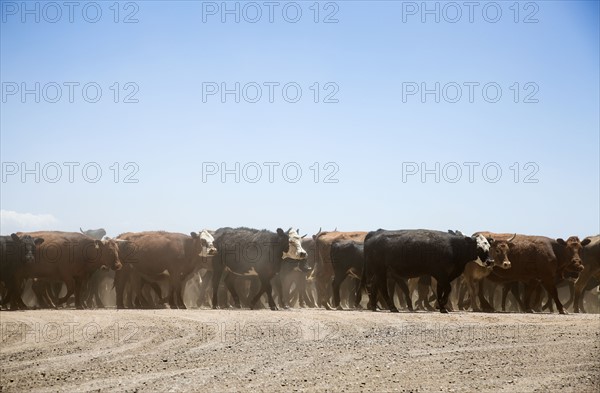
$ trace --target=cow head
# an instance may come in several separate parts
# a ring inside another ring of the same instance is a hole
[[[214,243],[214,237],[206,230],[202,230],[199,235],[195,232],[191,232],[191,236],[194,242],[194,249],[200,257],[204,257],[213,256],[217,254],[217,250],[213,243]]]
[[[581,255],[581,251],[583,247],[591,242],[591,239],[587,238],[582,241],[581,242],[577,236],[571,236],[565,241],[561,238],[556,239],[558,244],[564,247],[566,255],[566,263],[565,270],[568,272],[580,272],[585,268],[582,264]]]
[[[283,251],[282,259],[289,258],[291,259],[302,260],[307,258],[307,253],[302,247],[301,241],[306,235],[302,236],[302,237],[298,234],[299,230],[294,231],[291,227],[285,233],[280,227],[277,230],[278,242],[281,246]]]
[[[113,239],[108,238],[104,240],[94,240],[95,247],[98,251],[98,255],[100,259],[101,268],[105,269],[109,267],[114,270],[120,270],[122,266],[119,256],[119,247],[117,242]]]
[[[15,244],[17,254],[20,258],[22,263],[31,263],[35,262],[35,255],[36,247],[44,242],[44,239],[40,238],[33,238],[29,235],[24,235],[20,237],[16,234],[14,232],[11,237]]]
[[[492,266],[494,264],[494,260],[490,254],[490,243],[486,237],[481,234],[475,234],[470,238],[475,244],[476,248],[476,252],[477,258],[473,261],[481,266],[486,267]],[[490,238],[489,240],[494,241]]]
[[[508,257],[508,253],[510,248],[509,245],[514,239],[517,235],[515,233],[511,238],[505,241],[503,240],[495,240],[491,238],[486,238],[490,244],[490,253],[492,257],[495,266],[504,269],[508,269],[511,267],[511,263]]]

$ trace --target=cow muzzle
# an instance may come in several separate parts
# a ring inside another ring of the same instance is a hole
[[[500,266],[503,269],[507,269],[511,268],[511,263],[509,261],[505,261],[501,263]]]
[[[121,270],[122,266],[122,265],[120,261],[118,261],[113,265],[112,269],[115,271]]]

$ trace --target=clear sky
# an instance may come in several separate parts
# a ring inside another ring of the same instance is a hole
[[[361,230],[417,228],[512,232],[560,237],[599,234],[599,182],[599,5],[594,1],[476,2],[472,9],[459,2],[419,2],[383,1],[213,2],[175,1],[79,2],[70,9],[62,3],[1,1],[1,185],[2,233],[43,229],[73,230],[104,227],[112,237],[124,231],[163,230],[182,232],[227,226],[245,226],[269,229],[299,227],[302,233],[314,233],[319,229]],[[221,163],[230,171],[222,182]],[[236,162],[239,166],[239,183],[235,183]]]

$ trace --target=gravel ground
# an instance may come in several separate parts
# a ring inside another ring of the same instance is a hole
[[[565,315],[549,314],[492,314],[457,312],[444,315],[431,312],[401,313],[294,309],[282,311],[218,310],[46,310],[0,313],[1,340],[0,359],[0,391],[202,391],[216,392],[237,391],[417,391],[600,392],[600,314]]]

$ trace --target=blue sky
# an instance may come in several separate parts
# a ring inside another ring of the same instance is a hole
[[[466,7],[456,24],[445,21],[456,16],[448,2],[428,2],[428,7],[440,9],[440,23],[428,14],[422,23],[421,2],[345,1],[318,3],[320,21],[315,24],[315,2],[279,2],[269,24],[267,7],[257,1],[263,16],[254,24],[243,19],[255,17],[246,2],[239,2],[240,24],[230,15],[221,23],[222,2],[144,1],[119,3],[118,23],[114,22],[113,2],[98,2],[102,15],[96,23],[86,21],[81,10],[87,5],[88,19],[96,16],[89,2],[79,2],[70,24],[66,7],[55,24],[47,21],[56,17],[48,2],[27,2],[29,9],[39,6],[40,22],[22,11],[22,3],[1,1],[1,148],[3,177],[1,185],[2,235],[13,231],[44,229],[70,230],[103,227],[113,236],[122,232],[159,229],[182,232],[226,226],[246,226],[272,229],[293,226],[311,234],[320,229],[363,230],[413,228],[485,230],[565,237],[571,235],[585,236],[600,233],[599,186],[599,2],[555,1],[519,2],[517,16],[512,2],[498,2],[502,14],[494,24],[495,8],[482,1],[474,10],[472,24]],[[223,184],[219,174],[203,177],[203,167],[213,162],[231,169],[256,161],[262,168],[262,176],[256,184],[228,175]],[[458,163],[463,173],[456,183],[405,173],[412,163],[442,170]],[[203,98],[203,82],[233,89],[240,82],[240,103],[230,93],[223,103],[219,94]],[[432,89],[440,83],[440,103],[433,94],[402,96],[408,82]],[[103,94],[95,104],[84,101],[81,87],[89,83],[100,85]],[[303,94],[297,103],[285,102],[281,87],[289,83],[300,85]],[[280,170],[287,162],[303,170],[297,183],[286,182]],[[103,171],[97,183],[86,182],[80,169],[89,162]],[[40,82],[40,102],[36,104],[34,95],[8,94],[14,86],[32,88]],[[23,182],[12,163],[32,169],[40,164],[40,183],[28,174]],[[53,161],[62,167],[62,177],[55,184],[44,179],[43,167],[54,178]],[[262,97],[254,104],[243,98],[242,86],[251,100],[254,83],[262,87]],[[487,182],[481,171],[487,163],[492,179],[497,166],[503,171],[497,182]],[[484,98],[483,85],[500,86],[503,95],[493,104],[493,89]],[[281,12],[285,6],[292,18],[297,7],[303,12],[297,23],[286,22]],[[265,162],[278,162],[273,183],[269,182]],[[71,183],[64,162],[79,162]],[[52,104],[54,82],[61,86],[62,98]],[[125,183],[123,177],[137,167],[136,183]],[[270,102],[265,82],[279,83]],[[465,161],[478,163],[471,183]],[[73,102],[69,102],[66,82],[75,82]],[[137,86],[136,103],[122,102]],[[322,102],[337,86],[336,103]],[[451,102],[457,84],[463,93],[456,104]],[[468,82],[476,83],[472,103],[468,98]],[[334,167],[336,184],[323,182]],[[125,16],[132,13],[138,23],[122,23]],[[120,167],[119,182],[114,182],[114,162]],[[318,182],[314,183],[314,162],[320,168]],[[322,23],[331,12],[338,23]],[[535,170],[534,183],[525,182],[526,175]],[[314,102],[315,83],[319,84],[318,104]],[[516,183],[514,162],[521,169]],[[538,103],[523,103],[528,95]],[[217,15],[207,14],[217,6]]]

